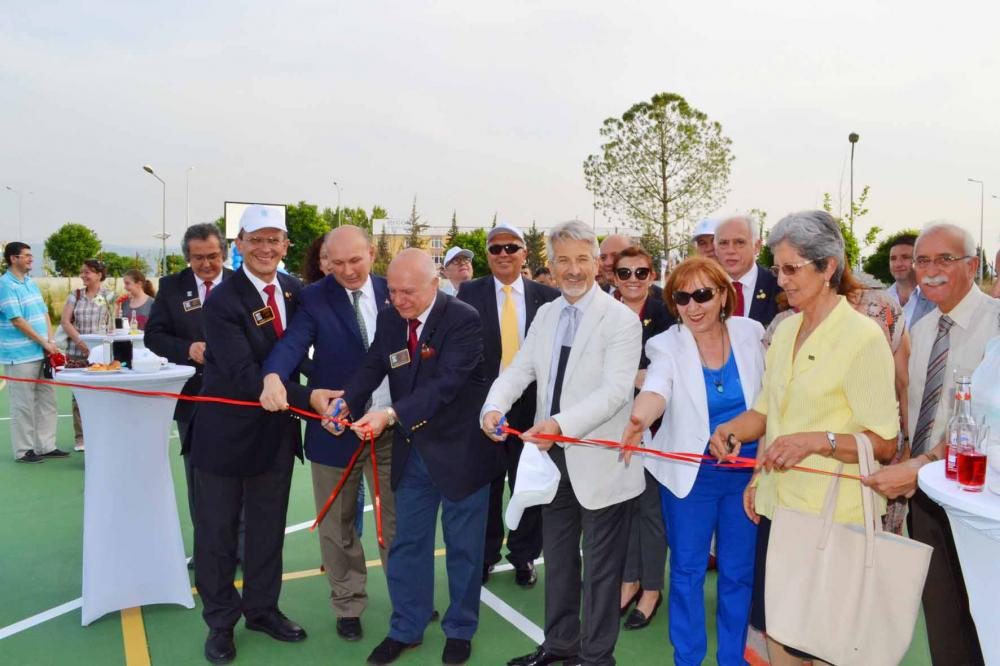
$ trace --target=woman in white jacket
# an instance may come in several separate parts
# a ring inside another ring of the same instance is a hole
[[[763,376],[762,325],[748,318],[731,317],[736,299],[734,288],[718,263],[698,256],[686,260],[670,274],[663,292],[668,306],[681,322],[648,341],[645,351],[651,361],[641,393],[636,399],[623,439],[626,444],[639,444],[651,423],[663,415],[662,426],[647,447],[669,452],[708,454],[708,442],[715,427],[753,406]],[[718,585],[717,633],[719,665],[742,664],[752,592],[756,527],[743,510],[743,493],[752,471],[717,465],[713,460],[697,464],[646,456],[645,467],[659,483],[670,554],[669,609],[671,639],[676,664],[702,664],[707,651],[703,587],[706,573],[706,561],[713,532],[717,533]],[[756,442],[743,442],[740,456],[755,457]]]

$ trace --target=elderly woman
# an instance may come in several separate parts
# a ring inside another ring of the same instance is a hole
[[[61,325],[67,334],[69,340],[67,354],[71,359],[87,361],[90,349],[81,338],[82,334],[103,333],[108,325],[112,323],[113,297],[110,291],[101,288],[107,274],[105,264],[97,259],[88,259],[83,262],[79,275],[83,284],[83,288],[71,291],[61,314]],[[82,424],[77,403],[73,397],[72,406],[75,440],[74,451],[84,451]]]
[[[629,424],[622,437],[625,444],[637,444],[651,424],[662,415],[663,423],[649,447],[668,452],[707,454],[710,434],[718,425],[746,411],[759,392],[764,364],[761,343],[763,326],[749,318],[731,317],[736,301],[735,289],[718,262],[697,256],[680,264],[670,275],[664,289],[667,306],[680,317],[680,324],[651,339],[645,347],[650,361],[642,391],[636,399]],[[743,493],[751,474],[749,470],[724,468],[713,461],[700,464],[649,457],[645,462],[646,469],[657,480],[670,551],[669,632],[676,664],[702,664],[707,652],[704,599],[706,559],[713,533],[718,535],[717,661],[721,664],[743,664],[754,571],[755,526],[743,512]],[[744,444],[744,453],[753,452],[755,441]]]
[[[764,600],[765,572],[771,521],[777,506],[819,515],[831,481],[828,476],[790,469],[799,465],[833,472],[842,463],[846,474],[859,475],[855,433],[868,434],[878,461],[889,462],[895,453],[899,422],[895,393],[893,357],[880,326],[853,308],[838,292],[845,270],[844,241],[836,221],[824,211],[807,211],[786,216],[772,230],[767,241],[776,261],[774,270],[791,306],[799,311],[778,326],[768,353],[762,391],[752,409],[717,427],[711,439],[712,453],[721,459],[728,455],[727,441],[736,443],[735,451],[740,452],[740,441],[756,440],[766,434],[765,445],[757,450],[757,468],[743,498],[746,512],[758,525],[751,624],[766,633]],[[836,522],[863,524],[863,514],[859,481],[841,479],[835,509]],[[810,657],[767,638],[770,664],[796,664]],[[877,509],[884,511],[884,500]]]
[[[666,552],[666,538],[658,488],[654,478],[646,471],[646,491],[634,501],[630,526],[629,541],[621,593],[621,614],[626,614],[634,602],[635,607],[628,615],[623,625],[625,629],[641,629],[650,623],[662,601]],[[619,253],[614,264],[615,296],[636,313],[643,326],[642,342],[644,346],[649,339],[667,330],[677,321],[660,299],[650,297],[650,288],[654,281],[653,259],[644,249],[632,245]],[[644,351],[640,361],[635,383],[637,389],[642,387],[650,361]],[[658,421],[653,427],[655,433]]]

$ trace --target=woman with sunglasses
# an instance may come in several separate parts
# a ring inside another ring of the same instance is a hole
[[[829,476],[790,469],[798,465],[833,473],[842,463],[844,474],[859,475],[855,433],[865,433],[872,443],[876,460],[887,462],[895,455],[899,421],[895,392],[893,356],[881,328],[838,293],[846,271],[844,241],[837,222],[825,211],[807,211],[786,216],[771,231],[767,241],[774,256],[778,279],[791,307],[799,311],[779,324],[766,357],[766,370],[760,395],[751,409],[717,427],[711,439],[711,452],[721,460],[733,453],[746,456],[744,442],[767,436],[756,454],[757,466],[744,495],[744,509],[758,527],[751,624],[766,633],[765,586],[782,584],[764,579],[769,548],[793,548],[802,555],[802,566],[809,566],[809,548],[770,542],[771,521],[778,506],[806,513],[819,514],[831,481]],[[837,523],[863,524],[860,486],[857,480],[840,479],[834,518]],[[812,656],[784,646],[768,636],[769,662],[775,666],[798,664]],[[885,502],[876,495],[879,514],[885,511]],[[810,589],[785,591],[808,596]]]
[[[649,625],[662,602],[666,553],[666,539],[658,489],[655,479],[646,471],[646,490],[633,503],[629,540],[621,592],[621,615],[628,614],[623,626],[627,629],[639,629]],[[642,324],[643,346],[652,337],[668,329],[676,321],[662,301],[649,295],[654,279],[653,258],[640,247],[631,246],[619,253],[614,264],[614,295],[637,314]],[[642,387],[650,359],[642,352],[635,382],[636,390]],[[654,433],[659,425],[658,420],[653,426]],[[634,603],[635,608],[628,612]]]
[[[625,444],[637,445],[651,425],[662,416],[664,424],[645,446],[667,452],[707,455],[711,432],[720,424],[744,412],[754,402],[760,387],[764,364],[761,344],[762,326],[751,318],[731,317],[737,299],[734,287],[718,262],[701,256],[685,260],[669,276],[664,291],[667,307],[680,318],[680,323],[650,340],[645,350],[651,360],[642,389],[634,404],[630,422],[623,435]],[[713,533],[717,533],[718,605],[716,616],[718,643],[716,658],[720,665],[742,664],[750,609],[756,528],[743,511],[743,491],[752,475],[749,471],[721,468],[712,459],[697,464],[646,456],[645,467],[657,481],[670,552],[669,631],[676,664],[702,664],[707,652],[704,599],[706,561]],[[756,442],[746,441],[743,454],[752,455]]]
[[[104,263],[96,259],[88,259],[83,262],[79,275],[84,288],[72,290],[61,314],[61,325],[68,337],[67,357],[79,361],[86,361],[90,350],[80,336],[84,334],[103,333],[108,325],[114,305],[113,294],[109,291],[102,289],[102,284],[107,275]],[[82,424],[75,396],[72,401],[72,408],[75,437],[74,451],[84,451]]]

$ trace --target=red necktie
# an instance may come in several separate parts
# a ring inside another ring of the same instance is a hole
[[[415,359],[418,343],[417,329],[420,325],[419,319],[410,319],[408,322],[409,331],[408,338],[408,344],[407,344],[411,361]]]
[[[745,307],[744,296],[741,283],[736,280],[733,284],[736,294],[736,301],[733,316],[745,316]]]
[[[204,300],[208,301],[207,300],[207,299],[211,291],[213,285],[212,281],[205,281],[204,283],[205,289],[205,293]]]
[[[283,326],[275,295],[275,285],[271,284],[264,287],[264,291],[268,296],[267,304],[273,315],[273,323],[276,334],[279,339],[283,334]]]

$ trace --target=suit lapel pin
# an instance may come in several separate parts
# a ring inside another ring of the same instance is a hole
[[[189,299],[192,295],[192,291],[188,290],[186,293],[186,295]]]
[[[652,322],[652,320],[650,319],[644,319],[643,321],[643,325],[644,327],[649,326]]]
[[[757,301],[758,300],[764,300],[768,297],[767,296],[764,290],[763,289],[759,290],[756,296]]]
[[[815,356],[813,355],[808,355],[808,359],[811,361],[815,361]]]
[[[292,297],[292,296],[291,292],[285,290],[284,295],[286,299],[291,299]]]

